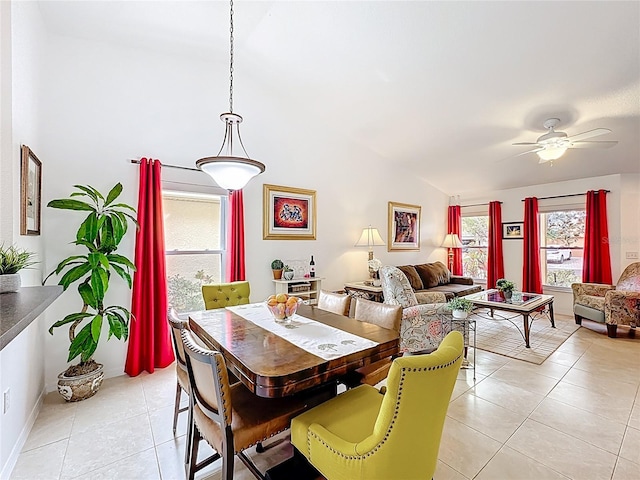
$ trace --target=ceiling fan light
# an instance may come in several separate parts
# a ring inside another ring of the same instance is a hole
[[[553,146],[555,147],[545,148],[537,152],[536,152],[540,159],[544,161],[550,161],[558,159],[567,151],[567,147],[557,147]]]

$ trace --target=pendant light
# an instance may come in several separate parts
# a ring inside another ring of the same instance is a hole
[[[225,135],[218,155],[199,159],[196,163],[197,168],[208,174],[220,187],[231,191],[241,189],[254,177],[265,171],[265,165],[258,161],[249,158],[241,139],[239,126],[243,119],[240,115],[233,113],[233,61],[234,57],[233,36],[233,0],[230,0],[230,83],[229,112],[220,114],[220,118],[225,124]]]

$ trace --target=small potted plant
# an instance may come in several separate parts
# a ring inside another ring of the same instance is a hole
[[[465,319],[472,310],[474,305],[471,301],[463,297],[455,297],[447,303],[448,308],[452,309],[452,314],[454,318],[459,319]]]
[[[496,281],[496,286],[498,291],[502,293],[505,299],[507,300],[511,299],[513,291],[515,288],[515,284],[512,282],[503,278]]]
[[[271,267],[273,274],[273,278],[277,280],[282,278],[282,273],[284,268],[284,264],[281,259],[276,259],[271,262]]]
[[[23,269],[28,267],[38,262],[33,260],[36,254],[13,246],[6,247],[0,244],[0,293],[18,292],[21,285],[21,279],[18,272]]]
[[[294,274],[293,267],[292,269],[289,265],[285,265],[283,271],[283,276],[285,280],[291,280],[294,278]]]

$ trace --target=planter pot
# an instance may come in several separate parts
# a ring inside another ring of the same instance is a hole
[[[504,291],[503,293],[505,300],[510,300],[512,297],[512,291]]]
[[[276,269],[272,270],[273,274],[273,278],[277,280],[282,278],[283,271],[282,269],[276,270],[275,270]]]
[[[18,292],[20,288],[21,284],[21,278],[19,272],[14,274],[10,274],[0,275],[0,293]]]
[[[467,312],[463,310],[453,310],[452,313],[453,318],[458,319],[466,319],[468,316],[468,312]]]
[[[89,373],[77,376],[68,377],[63,373],[59,374],[58,379],[58,391],[66,401],[71,402],[80,401],[89,398],[97,393],[101,385],[104,378],[103,364],[98,364],[99,368]]]
[[[285,280],[292,280],[294,277],[294,272],[292,271],[286,271],[282,273]]]

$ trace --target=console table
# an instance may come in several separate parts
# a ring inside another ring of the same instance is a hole
[[[378,286],[366,285],[365,282],[353,282],[349,283],[345,283],[344,288],[345,292],[354,298],[361,298],[377,302],[382,303],[384,299],[383,294],[382,288]]]
[[[295,296],[306,300],[308,304],[313,305],[317,304],[317,300],[321,289],[321,282],[324,278],[314,277],[305,278],[303,277],[289,280],[280,279],[272,281],[275,283],[275,294],[282,293]]]

